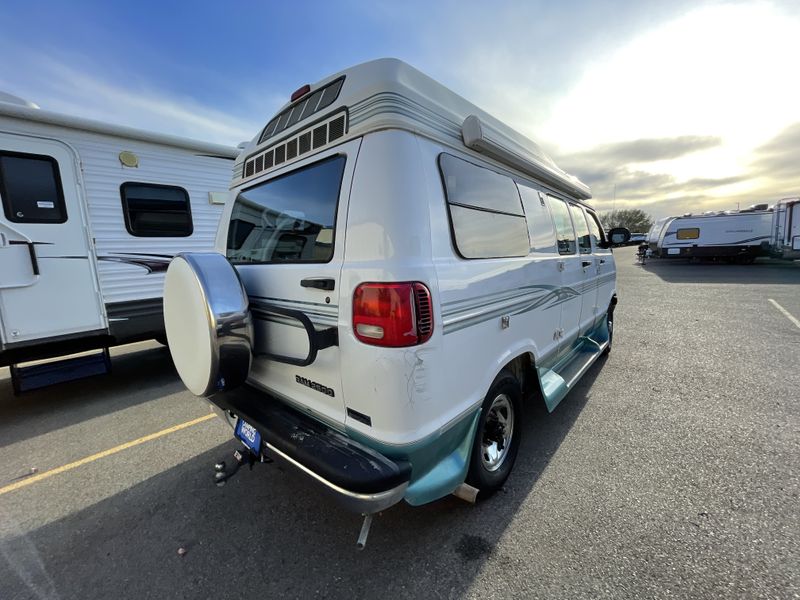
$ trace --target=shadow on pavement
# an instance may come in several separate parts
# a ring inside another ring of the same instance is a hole
[[[515,468],[504,490],[474,506],[451,497],[419,508],[400,503],[375,519],[366,549],[358,552],[355,544],[361,522],[360,516],[343,511],[293,468],[276,463],[242,471],[220,489],[213,484],[213,462],[229,456],[239,443],[226,443],[86,509],[19,537],[0,542],[0,598],[26,597],[37,589],[52,589],[63,598],[193,598],[330,597],[461,597],[466,593],[517,514],[590,398],[589,389],[605,360],[599,360],[553,414],[530,409],[525,418],[525,432]],[[30,556],[26,564],[8,560],[9,556]]]
[[[153,400],[185,389],[176,373],[167,348],[159,347],[123,353],[112,357],[112,372],[108,375],[102,375],[56,385],[24,393],[19,396],[13,394],[10,378],[0,379],[0,448],[22,440]]]
[[[727,284],[779,284],[795,285],[800,283],[800,262],[782,261],[763,259],[759,259],[751,265],[737,265],[724,263],[706,262],[692,262],[676,259],[649,259],[646,265],[638,267],[645,271],[653,274],[670,283],[697,283],[712,284],[716,283]]]

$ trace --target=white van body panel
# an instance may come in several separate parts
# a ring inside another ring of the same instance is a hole
[[[593,210],[583,201],[590,197],[589,188],[557,168],[538,146],[438,83],[398,60],[368,62],[323,80],[278,113],[245,149],[235,165],[232,192],[216,238],[216,251],[227,255],[240,277],[254,318],[253,363],[247,382],[267,394],[236,397],[228,403],[224,381],[210,401],[235,425],[238,402],[241,423],[272,410],[280,412],[288,406],[334,430],[337,450],[352,441],[412,468],[403,496],[410,504],[421,504],[448,494],[464,481],[485,397],[500,373],[511,370],[526,390],[553,410],[589,366],[609,347],[616,290],[614,261]],[[363,284],[394,284],[406,290],[421,283],[430,293],[433,328],[430,336],[400,348],[372,341],[354,328],[354,298]],[[311,218],[311,213],[330,198],[319,192],[299,194],[301,174],[341,155],[346,157],[333,226]],[[263,315],[270,307],[304,312],[315,329],[306,339],[297,323]],[[333,327],[338,344],[322,348],[312,363],[282,360],[288,355],[300,356]],[[317,249],[323,229],[333,227],[334,252],[328,261],[305,253],[307,240]],[[301,287],[301,280],[323,278],[330,284],[325,290]],[[283,252],[280,240],[301,236],[294,251]],[[569,216],[557,224],[552,212],[556,202]],[[284,181],[285,194],[267,195]],[[259,222],[270,237],[258,237]],[[255,190],[268,190],[255,202]],[[245,231],[236,220],[249,222]]]

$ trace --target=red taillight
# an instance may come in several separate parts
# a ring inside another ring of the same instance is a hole
[[[416,282],[404,283],[367,283],[359,285],[355,290],[353,305],[353,329],[357,338],[367,344],[390,347],[404,347],[423,343],[431,337],[433,330],[433,311],[430,291],[424,284]]]
[[[290,102],[293,102],[298,99],[302,97],[310,91],[310,86],[311,85],[307,84],[293,92],[290,98]]]

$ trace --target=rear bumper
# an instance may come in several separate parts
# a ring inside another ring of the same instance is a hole
[[[307,475],[346,508],[355,512],[369,514],[384,510],[403,499],[410,480],[411,468],[408,462],[393,460],[295,410],[265,393],[246,386],[216,395],[209,399],[218,414],[230,424],[235,425],[236,417],[243,418],[260,432],[262,440],[262,450],[291,464]]]

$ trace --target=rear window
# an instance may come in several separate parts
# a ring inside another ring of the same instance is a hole
[[[259,184],[238,194],[231,215],[226,256],[234,263],[285,263],[294,262],[323,263],[332,260],[337,209],[346,158],[340,155],[332,157]]]
[[[678,229],[676,237],[679,240],[699,239],[699,228],[684,228],[682,229]]]
[[[0,153],[0,193],[6,217],[12,222],[21,223],[64,223],[67,217],[57,162],[53,157],[18,153]]]

